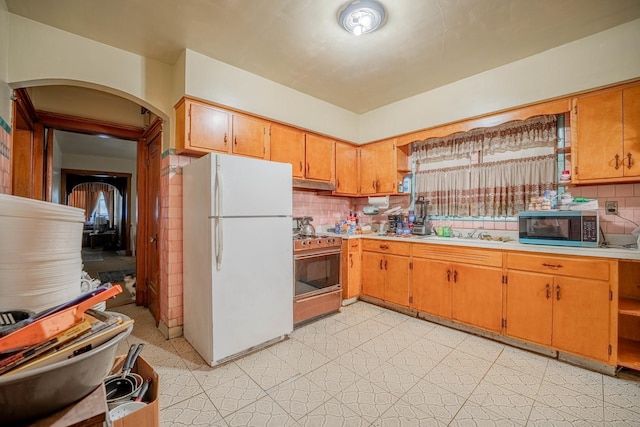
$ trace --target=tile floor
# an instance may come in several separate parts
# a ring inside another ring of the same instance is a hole
[[[134,342],[148,342],[142,354],[160,374],[160,417],[162,426],[456,426],[460,425],[479,426],[640,426],[640,383],[633,378],[613,378],[465,333],[393,312],[364,302],[357,302],[336,314],[295,330],[291,339],[217,368],[209,368],[183,337],[166,341],[154,326],[151,316],[146,309],[132,305],[121,306],[115,309],[136,319],[134,331],[122,345],[121,354]]]

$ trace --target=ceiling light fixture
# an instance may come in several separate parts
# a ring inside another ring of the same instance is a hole
[[[383,26],[386,21],[386,12],[382,4],[375,0],[355,0],[347,3],[340,8],[338,12],[338,21],[342,28],[351,33],[357,36],[373,32]]]

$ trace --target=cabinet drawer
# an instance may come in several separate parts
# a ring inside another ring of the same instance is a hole
[[[412,253],[413,257],[450,262],[478,265],[483,265],[489,267],[502,267],[502,251],[498,250],[454,247],[455,246],[422,244],[418,243],[412,245]]]
[[[399,255],[410,255],[410,244],[408,243],[391,241],[385,240],[371,240],[367,239],[362,241],[362,250],[383,253],[387,253]]]
[[[574,258],[552,255],[535,255],[519,253],[507,253],[506,263],[508,269],[545,273],[561,276],[570,276],[578,278],[582,278],[608,281],[610,277],[610,272],[613,261],[606,260],[595,258]]]
[[[346,240],[347,244],[346,248],[347,247],[349,252],[355,252],[359,250],[361,245],[361,240],[359,239],[350,239]]]

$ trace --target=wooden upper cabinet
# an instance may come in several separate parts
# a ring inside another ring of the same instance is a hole
[[[265,158],[266,152],[267,127],[268,123],[262,119],[233,113],[232,120],[233,139],[232,146],[232,153],[234,154],[259,158]]]
[[[286,163],[290,163],[292,166],[293,178],[304,178],[305,166],[305,135],[303,131],[290,127],[277,124],[271,124],[271,161]]]
[[[358,147],[350,144],[340,142],[336,142],[335,166],[336,170],[335,191],[336,194],[344,194],[357,195],[359,186],[359,172]]]
[[[572,112],[572,124],[574,132],[572,144],[575,162],[573,183],[608,182],[621,182],[635,180],[640,176],[640,84],[616,90],[609,90],[575,98]]]
[[[623,125],[624,171],[624,175],[636,177],[640,176],[640,84],[623,90]]]
[[[287,126],[276,124],[271,124],[270,160],[288,163],[292,164],[293,177],[297,178],[328,182],[333,182],[335,174],[335,142],[328,138],[312,134]]]
[[[325,137],[307,133],[306,136],[306,178],[323,181],[333,182],[335,173],[334,163],[335,155],[335,141]]]
[[[176,107],[176,147],[178,152],[197,153],[205,153],[213,151],[228,153],[231,135],[230,122],[230,114],[226,111],[198,102],[187,99]]]
[[[360,156],[360,177],[361,189],[360,194],[393,194],[397,193],[398,178],[397,159],[397,148],[395,139],[383,141],[365,145],[361,147]]]

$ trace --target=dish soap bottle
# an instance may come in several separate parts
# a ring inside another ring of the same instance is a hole
[[[404,177],[403,182],[403,187],[402,192],[405,193],[411,193],[411,176],[408,175]]]

